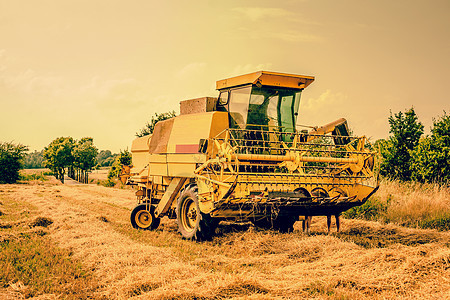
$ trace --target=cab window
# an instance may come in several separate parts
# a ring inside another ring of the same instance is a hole
[[[249,86],[231,90],[229,98],[228,109],[230,116],[230,122],[232,127],[238,127],[244,129],[246,126],[249,107],[249,103],[251,90],[251,86]]]

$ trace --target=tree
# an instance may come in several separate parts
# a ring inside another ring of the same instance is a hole
[[[23,160],[25,156],[25,152],[28,151],[28,147],[20,144],[16,144],[4,142],[0,142],[0,183],[15,183],[19,178],[19,172],[23,167]]]
[[[101,150],[97,156],[97,163],[99,167],[103,167],[110,166],[113,164],[115,159],[118,155],[119,154],[112,154],[110,150]]]
[[[130,152],[127,150],[123,150],[125,151],[120,151],[120,152],[115,161],[111,167],[107,177],[110,181],[114,178],[118,177],[118,175],[119,175],[123,165],[127,166],[131,165],[132,161],[132,157]]]
[[[431,130],[431,136],[421,139],[416,149],[412,152],[413,158],[412,167],[413,171],[412,175],[413,179],[422,182],[429,182],[450,183],[450,116],[445,113],[439,120],[433,120],[433,126]]]
[[[60,137],[52,141],[48,146],[44,148],[44,165],[49,168],[53,171],[57,179],[61,180],[62,183],[64,183],[65,168],[73,165],[74,159],[72,152],[75,145],[75,140],[71,137]]]
[[[87,184],[88,180],[88,171],[92,170],[96,163],[96,158],[98,154],[98,150],[93,144],[93,138],[87,137],[80,139],[76,144],[73,149],[73,159],[74,157],[73,165],[79,172],[81,176],[79,176],[78,181],[81,181]]]
[[[381,143],[382,148],[380,152],[382,157],[382,160],[380,170],[381,175],[386,176],[404,181],[411,179],[412,170],[411,166],[412,158],[411,153],[419,142],[420,137],[423,133],[423,125],[418,120],[418,118],[413,107],[404,113],[399,112],[393,116],[391,112],[389,119],[390,131],[393,135],[385,142]]]
[[[43,162],[44,161],[43,154],[43,150],[38,152],[38,151],[35,150],[35,151],[26,155],[24,161],[24,167],[28,169],[33,169],[42,168],[44,167]]]
[[[175,111],[172,111],[168,112],[159,114],[157,113],[156,112],[154,116],[152,116],[151,121],[146,123],[145,127],[140,130],[140,132],[136,133],[137,138],[138,137],[142,137],[153,133],[155,125],[160,121],[161,121],[172,118],[176,116]]]

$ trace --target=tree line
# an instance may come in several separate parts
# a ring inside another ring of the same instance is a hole
[[[111,166],[108,176],[108,182],[112,183],[111,179],[119,175],[122,165],[131,165],[131,153],[126,150],[122,151],[118,154],[113,154],[108,150],[103,150],[99,152],[93,143],[93,139],[89,137],[83,138],[77,141],[70,137],[60,137],[51,142],[48,147],[43,150],[44,166],[51,169],[56,177],[64,183],[64,176],[66,168],[69,177],[83,183],[89,183],[88,173],[95,167]]]
[[[445,111],[442,117],[433,120],[433,124],[430,135],[424,135],[424,126],[419,120],[413,107],[403,112],[392,114],[392,111],[388,120],[390,127],[390,136],[386,139],[377,140],[373,146],[378,151],[379,165],[379,171],[381,176],[402,181],[417,181],[425,183],[431,183],[450,184],[450,117]],[[106,166],[112,166],[108,175],[109,181],[118,175],[122,165],[131,165],[131,154],[126,150],[114,155],[108,150],[99,151],[93,144],[93,139],[88,137],[77,141],[70,137],[60,137],[51,142],[45,149],[39,152],[35,151],[27,155],[28,149],[25,145],[0,142],[0,183],[12,183],[17,181],[19,177],[19,170],[24,167],[29,168],[38,168],[47,167],[51,169],[57,178],[63,181],[66,167],[71,176],[87,176],[88,171],[95,167]],[[175,116],[174,112],[155,115],[135,136],[143,136],[152,133],[156,123]]]
[[[391,113],[389,119],[390,131],[390,135],[388,139],[379,140],[375,143],[375,147],[378,151],[380,160],[380,175],[393,179],[404,181],[416,181],[424,183],[431,183],[450,184],[450,116],[444,111],[443,116],[433,119],[433,123],[430,135],[423,135],[424,131],[424,126],[419,120],[414,108],[410,108],[404,112],[399,112],[395,114]]]
[[[92,170],[96,163],[96,158],[98,154],[98,149],[94,146],[92,138],[88,137],[83,138],[78,141],[73,139],[72,137],[59,137],[52,141],[48,146],[44,148],[43,154],[44,162],[44,167],[51,169],[57,179],[64,183],[64,176],[67,168],[68,176],[78,181],[86,183],[88,179],[87,178],[88,171]]]
[[[44,150],[39,151],[35,151],[30,153],[25,154],[24,161],[24,169],[37,169],[44,168],[44,158],[43,156]],[[95,169],[98,169],[102,167],[111,167],[119,154],[113,153],[109,150],[100,150],[96,158],[96,164]]]

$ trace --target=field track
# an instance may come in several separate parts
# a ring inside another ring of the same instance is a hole
[[[398,298],[403,299],[450,299],[450,233],[431,230],[421,230],[357,220],[343,220],[342,233],[327,235],[325,218],[313,218],[311,237],[300,232],[301,224],[297,221],[294,233],[286,234],[260,230],[248,224],[236,225],[224,223],[219,225],[217,235],[212,242],[199,243],[183,240],[177,231],[176,221],[165,218],[156,232],[133,230],[129,224],[129,214],[135,203],[134,190],[107,188],[95,185],[64,185],[52,181],[41,184],[0,185],[0,198],[28,203],[36,207],[38,216],[52,220],[48,235],[59,247],[70,250],[93,274],[98,283],[98,288],[90,297],[101,299],[125,299],[129,298],[156,299],[299,299],[307,298],[330,299]]]

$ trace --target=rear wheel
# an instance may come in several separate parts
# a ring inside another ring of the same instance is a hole
[[[199,241],[210,240],[214,234],[217,224],[213,218],[209,214],[205,214],[200,211],[197,192],[198,189],[196,185],[190,185],[182,191],[178,199],[176,208],[178,228],[184,238]]]
[[[160,223],[160,218],[156,218],[154,213],[155,207],[151,205],[147,204],[140,204],[134,208],[131,214],[130,219],[133,228],[145,230],[153,230],[157,229]]]

